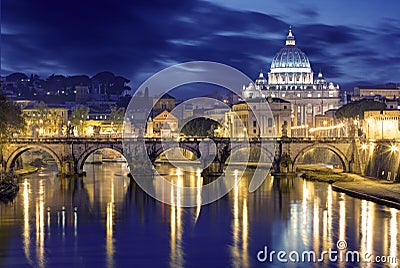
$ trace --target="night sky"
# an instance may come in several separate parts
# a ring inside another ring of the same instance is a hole
[[[323,0],[299,1],[260,0],[206,1],[196,0],[154,1],[56,0],[49,1],[35,0],[1,0],[1,74],[6,75],[15,72],[38,74],[44,78],[54,73],[66,75],[86,74],[90,76],[102,71],[110,71],[123,76],[131,80],[130,86],[135,88],[151,75],[172,64],[195,60],[206,60],[224,63],[239,69],[252,78],[256,78],[260,71],[268,72],[272,58],[284,44],[289,25],[292,25],[297,44],[308,56],[315,74],[321,69],[328,81],[338,82],[343,89],[359,84],[379,84],[389,82],[400,82],[400,0],[370,1],[347,0],[327,1]]]

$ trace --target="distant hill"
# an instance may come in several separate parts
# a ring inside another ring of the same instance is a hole
[[[33,74],[29,76],[23,73],[14,73],[5,77],[5,81],[8,90],[14,90],[16,95],[23,97],[31,97],[44,95],[49,96],[57,96],[64,95],[71,99],[75,93],[76,86],[87,86],[90,92],[95,94],[116,95],[121,95],[125,90],[129,91],[131,88],[127,84],[131,81],[123,77],[116,75],[111,72],[105,71],[98,73],[92,77],[83,74],[79,75],[66,76],[59,74],[53,74],[46,78],[41,78],[37,75]]]

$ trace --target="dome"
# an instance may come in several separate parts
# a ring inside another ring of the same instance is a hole
[[[311,68],[310,63],[305,53],[295,46],[286,46],[280,50],[276,55],[273,60],[271,66],[271,70],[275,69],[276,68]]]
[[[304,52],[295,45],[295,39],[292,33],[292,29],[289,29],[289,33],[286,40],[286,45],[277,53],[272,62],[271,67],[271,72],[278,68],[307,68],[311,72],[311,67],[308,58]]]

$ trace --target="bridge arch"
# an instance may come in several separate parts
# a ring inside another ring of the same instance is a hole
[[[179,146],[179,147],[176,146],[176,143],[172,143],[170,144],[164,144],[156,149],[154,153],[149,152],[149,150],[148,149],[148,154],[150,158],[151,161],[153,162],[163,153],[171,149],[178,148],[181,148],[185,150],[189,151],[195,155],[199,160],[201,156],[200,150],[199,149],[189,145],[189,144],[184,143],[180,143]]]
[[[25,152],[32,149],[37,149],[45,151],[50,154],[55,161],[57,166],[58,172],[62,172],[62,162],[58,154],[56,153],[50,148],[46,146],[39,144],[31,144],[29,145],[21,146],[11,153],[6,162],[6,170],[7,172],[11,170],[11,169],[14,165],[17,158]]]
[[[274,160],[275,152],[276,151],[271,152],[271,151],[266,149],[262,147],[260,143],[250,143],[250,149],[258,149],[270,158],[272,162]],[[248,148],[248,145],[245,143],[240,143],[236,145],[235,145],[228,151],[229,155],[230,155],[232,151],[234,151]]]
[[[75,172],[79,173],[77,174],[82,174],[83,172],[83,167],[85,162],[90,155],[95,152],[102,149],[109,149],[115,151],[119,153],[126,159],[126,157],[123,153],[123,151],[122,147],[116,146],[111,145],[113,144],[98,144],[100,145],[90,147],[86,149],[85,150],[78,158],[76,164],[75,168],[76,168]]]
[[[320,148],[328,149],[332,152],[338,157],[341,162],[343,166],[343,171],[345,172],[349,171],[349,162],[347,158],[343,152],[339,149],[332,145],[321,143],[315,143],[313,144],[308,146],[304,148],[297,154],[293,160],[292,166],[294,171],[295,171],[297,167],[297,163],[300,158],[305,155],[305,153],[313,149]]]

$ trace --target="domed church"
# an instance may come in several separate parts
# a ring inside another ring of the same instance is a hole
[[[301,49],[296,46],[296,41],[291,28],[289,28],[289,32],[287,36],[285,45],[275,56],[272,61],[268,75],[268,81],[261,72],[255,83],[247,86],[243,86],[242,93],[242,98],[247,99],[265,97],[281,98],[290,102],[292,110],[292,126],[315,127],[315,115],[324,114],[327,110],[336,109],[340,106],[339,90],[339,86],[325,80],[321,72],[319,72],[315,80],[314,75],[309,59]]]

